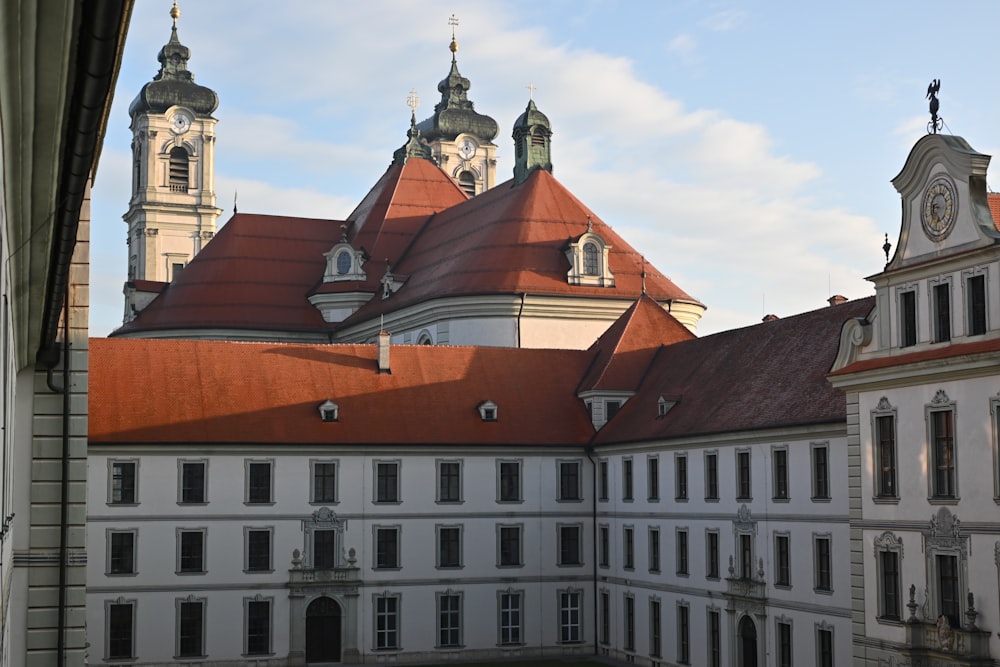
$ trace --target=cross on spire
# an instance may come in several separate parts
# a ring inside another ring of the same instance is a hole
[[[530,83],[526,87],[529,91],[529,100],[533,100],[533,93],[537,88],[534,84]]]
[[[452,29],[452,39],[454,42],[456,36],[455,31],[456,25],[458,27],[459,21],[453,13],[448,20],[449,27],[450,25]]]
[[[414,114],[420,102],[419,98],[415,89],[411,89],[406,99],[406,104],[411,110]]]

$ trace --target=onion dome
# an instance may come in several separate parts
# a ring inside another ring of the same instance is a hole
[[[162,113],[173,106],[185,106],[200,115],[209,115],[217,108],[219,101],[217,93],[209,88],[194,84],[194,75],[186,68],[191,53],[189,48],[180,43],[177,31],[177,19],[180,15],[180,11],[175,3],[170,12],[173,22],[170,39],[162,48],[157,56],[161,68],[150,83],[145,84],[131,104],[129,110],[130,117],[146,112]]]
[[[460,134],[465,133],[473,135],[485,142],[491,142],[499,133],[499,126],[493,118],[476,112],[472,101],[468,99],[467,94],[471,86],[470,80],[462,76],[457,68],[456,53],[459,45],[453,38],[449,47],[452,53],[451,69],[447,77],[439,82],[437,89],[442,94],[441,101],[435,105],[433,116],[420,122],[417,126],[425,140],[433,141],[439,138],[452,141]]]

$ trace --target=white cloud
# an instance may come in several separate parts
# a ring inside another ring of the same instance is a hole
[[[701,25],[710,30],[719,32],[732,30],[740,26],[747,19],[747,12],[735,9],[728,9],[709,16],[701,22]]]
[[[668,50],[680,56],[686,62],[694,62],[695,56],[698,44],[696,39],[692,36],[688,34],[680,34],[669,41],[667,45]]]

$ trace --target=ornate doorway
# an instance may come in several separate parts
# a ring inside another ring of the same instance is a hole
[[[739,652],[739,667],[757,667],[757,635],[756,626],[749,616],[744,616],[739,623],[738,630]]]
[[[306,609],[306,628],[305,655],[307,663],[341,662],[341,606],[334,600],[326,596],[316,598]]]

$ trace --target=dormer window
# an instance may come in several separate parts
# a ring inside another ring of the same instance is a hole
[[[318,407],[322,421],[327,422],[335,422],[339,421],[339,405],[328,399]]]
[[[659,418],[663,417],[676,405],[677,401],[665,399],[663,396],[660,396],[657,403],[657,417]]]
[[[363,281],[367,279],[366,273],[362,270],[362,266],[365,262],[366,258],[363,251],[354,249],[346,240],[342,240],[324,255],[326,259],[326,268],[324,276],[324,282],[352,281]]]
[[[498,409],[497,404],[492,401],[488,400],[480,404],[478,407],[482,420],[486,422],[495,422],[498,418]]]
[[[593,231],[592,222],[588,220],[588,226],[587,231],[575,240],[570,242],[565,251],[566,257],[570,264],[570,269],[567,274],[567,280],[570,285],[577,285],[599,287],[615,287],[615,279],[610,269],[609,262],[609,253],[612,246],[606,243],[602,237]]]

